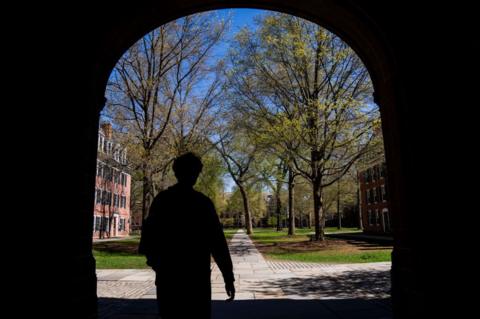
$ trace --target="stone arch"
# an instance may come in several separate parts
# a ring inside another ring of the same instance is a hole
[[[401,279],[408,270],[403,265],[409,259],[409,227],[406,217],[405,199],[406,193],[404,175],[406,163],[403,162],[406,157],[398,146],[402,144],[401,138],[404,131],[404,111],[406,107],[401,99],[402,91],[402,84],[396,82],[397,68],[393,49],[383,34],[374,17],[370,16],[365,8],[348,1],[327,0],[315,2],[308,0],[289,1],[285,0],[244,0],[227,2],[219,0],[178,0],[173,3],[152,2],[137,5],[128,12],[116,12],[118,18],[112,24],[103,28],[95,42],[89,82],[89,101],[88,110],[91,121],[88,131],[89,139],[93,144],[96,139],[99,115],[105,101],[104,94],[107,81],[111,71],[120,57],[128,48],[145,34],[163,24],[183,16],[203,11],[227,8],[256,8],[283,12],[304,18],[323,26],[339,36],[355,50],[369,71],[375,90],[374,100],[380,107],[385,145],[386,157],[388,164],[388,183],[390,195],[392,220],[395,237],[395,244],[393,256],[393,280],[398,280],[398,284],[393,285],[394,308],[402,307],[403,291],[409,291],[402,286]],[[95,278],[95,268],[90,261],[86,261],[82,274],[89,273],[88,279],[78,291],[84,293],[89,300],[95,299],[95,284],[91,278]],[[94,174],[95,168],[91,166],[91,172],[86,174]],[[89,235],[82,233],[82,241]],[[91,255],[83,257],[91,261]]]

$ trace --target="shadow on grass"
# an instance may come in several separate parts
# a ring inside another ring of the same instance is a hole
[[[266,253],[278,251],[282,251],[286,253],[299,253],[327,251],[338,251],[359,252],[357,253],[371,251],[373,252],[392,249],[392,244],[386,241],[351,239],[343,239],[327,236],[326,240],[322,242],[320,241],[302,240],[302,238],[293,238],[290,240],[276,237],[268,238],[262,237],[264,238],[255,239],[255,243],[257,247],[261,252]]]
[[[139,255],[138,252],[139,240],[128,240],[124,241],[99,242],[93,244],[93,249],[100,252],[116,254],[123,255]]]

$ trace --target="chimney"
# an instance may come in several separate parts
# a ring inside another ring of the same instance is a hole
[[[105,122],[101,124],[101,128],[103,131],[105,135],[106,139],[110,140],[111,138],[112,140],[113,131],[111,123]]]

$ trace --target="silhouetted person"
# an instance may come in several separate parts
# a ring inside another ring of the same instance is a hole
[[[152,203],[149,214],[142,227],[142,234],[139,251],[146,256],[148,265],[156,272],[157,299],[161,318],[210,318],[211,312],[211,294],[210,269],[211,255],[213,257],[223,275],[226,290],[229,300],[233,300],[235,295],[234,278],[231,259],[225,237],[213,204],[209,198],[201,193],[194,190],[193,187],[202,169],[202,161],[191,152],[174,159],[173,168],[178,183],[157,195]]]

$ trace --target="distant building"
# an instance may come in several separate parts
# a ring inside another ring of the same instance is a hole
[[[386,234],[391,233],[391,215],[389,209],[387,184],[386,165],[384,161],[379,161],[373,163],[367,168],[360,172],[358,177],[360,185],[360,207],[364,232],[369,233]]]
[[[115,140],[114,132],[110,123],[103,123],[99,129],[99,133],[95,188],[93,238],[103,238],[120,237],[129,235],[131,226],[130,200],[131,182],[131,175],[127,173],[127,150]]]

